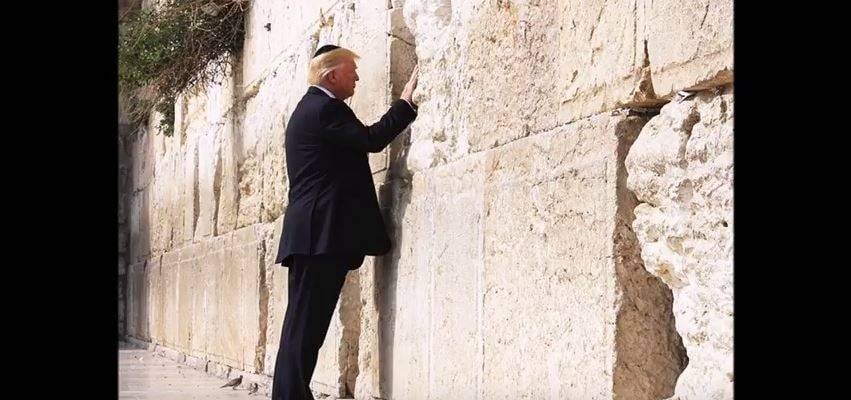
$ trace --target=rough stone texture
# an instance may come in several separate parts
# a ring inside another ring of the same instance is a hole
[[[271,0],[254,1],[246,20],[246,36],[242,64],[245,72],[244,79],[246,86],[263,79],[283,61],[291,58],[295,49],[304,49],[306,44],[310,45],[310,36],[314,34],[324,25],[329,25],[335,22],[329,22],[329,15],[342,8],[341,3],[348,4],[352,1],[330,0],[300,0],[283,3]],[[306,80],[291,76],[286,79],[299,84]],[[301,76],[305,76],[306,68],[298,68]],[[301,57],[306,57],[313,52],[304,52]],[[296,65],[307,66],[306,61]],[[265,24],[270,24],[267,31]]]
[[[360,349],[370,356],[362,359],[373,374],[365,378],[374,385],[376,353],[378,357],[378,377],[381,397],[414,399],[434,396],[438,398],[475,396],[476,380],[478,319],[470,315],[476,308],[477,296],[475,286],[481,263],[481,233],[475,229],[481,225],[482,158],[469,159],[459,168],[446,168],[415,174],[413,181],[399,180],[387,183],[383,197],[392,207],[389,211],[395,245],[394,250],[375,267],[378,298],[375,305],[364,310],[379,309],[378,345]],[[361,333],[369,339],[360,341],[371,345],[371,325]]]
[[[380,355],[379,340],[379,320],[381,312],[377,301],[378,291],[376,287],[377,274],[381,258],[371,257],[366,257],[363,266],[357,271],[360,275],[359,282],[361,291],[359,297],[361,302],[359,323],[360,324],[357,347],[358,351],[358,357],[357,361],[358,373],[356,377],[353,396],[357,399],[364,399],[381,398],[379,376],[379,366]]]
[[[417,96],[424,107],[413,129],[410,167],[415,170],[434,166],[570,122],[629,104],[660,105],[676,90],[732,82],[732,0],[684,6],[680,3],[616,0],[484,1],[452,2],[448,0],[410,0],[405,6],[404,15],[416,42],[421,68],[421,91]]]
[[[208,368],[208,361],[200,357],[186,356],[184,362],[184,363],[192,368],[202,371],[206,372]]]
[[[265,240],[266,256],[265,260],[266,272],[266,283],[268,295],[267,307],[266,338],[263,373],[269,376],[273,375],[275,363],[280,344],[281,331],[283,327],[283,321],[288,301],[288,274],[289,270],[273,263],[277,253],[283,220],[281,216],[274,224],[274,231],[267,234]]]
[[[128,213],[130,194],[130,181],[129,170],[131,163],[128,152],[127,143],[132,127],[125,123],[120,123],[118,131],[118,201],[117,208],[118,238],[118,300],[118,332],[119,338],[124,338],[127,333],[127,323],[128,285],[127,278],[130,238],[130,233]],[[128,7],[126,2],[119,7]],[[119,115],[120,119],[124,115]]]
[[[150,323],[150,340],[176,350],[249,371],[262,371],[265,352],[265,339],[267,308],[263,300],[266,291],[261,263],[265,260],[264,247],[258,238],[257,228],[249,227],[223,236],[210,243],[200,243],[169,252],[146,264],[131,265],[130,294],[131,301],[129,334],[145,339],[144,323]],[[147,283],[149,289],[138,285]]]
[[[153,173],[152,158],[150,151],[152,135],[145,129],[140,129],[137,134],[131,150],[133,160],[130,172],[129,211],[129,227],[130,239],[129,262],[133,263],[145,260],[150,254],[150,235],[151,237],[149,191],[147,187],[151,180]]]
[[[403,8],[399,7],[395,7],[386,11],[388,20],[386,25],[389,29],[388,35],[401,40],[411,46],[415,45],[415,39],[409,28],[404,20]]]
[[[325,340],[319,352],[318,360],[311,385],[315,390],[337,396],[342,398],[345,388],[340,384],[344,382],[344,374],[341,370],[341,365],[346,363],[347,354],[343,353],[345,345],[343,341],[343,326],[341,316],[341,304],[339,300],[333,314]]]
[[[617,134],[618,138],[617,161],[617,210],[615,230],[613,237],[616,273],[621,293],[620,306],[618,310],[615,343],[617,355],[613,376],[614,382],[614,399],[660,399],[670,397],[673,393],[677,378],[685,367],[687,360],[680,336],[676,332],[672,310],[672,295],[670,289],[661,281],[646,270],[640,255],[640,245],[631,224],[635,218],[633,211],[638,203],[636,197],[626,186],[627,175],[625,159],[637,137],[642,126],[647,122],[647,118],[632,118]]]
[[[381,270],[377,275],[376,289],[378,293],[379,325],[378,355],[380,398],[421,398],[427,395],[427,374],[428,290],[428,266],[425,259],[430,243],[414,239],[429,237],[425,232],[428,228],[424,203],[412,203],[412,199],[421,197],[423,190],[422,185],[411,185],[411,181],[394,181],[385,188],[385,197],[393,207],[389,212],[390,230],[394,245],[390,253],[382,258]]]
[[[146,262],[143,261],[138,263],[130,264],[128,268],[127,287],[127,335],[133,337],[144,340],[150,340],[149,327],[150,319],[148,315],[149,293],[149,288],[146,276]]]
[[[360,273],[352,272],[347,275],[340,298],[340,311],[339,316],[342,329],[338,359],[339,366],[338,385],[341,389],[341,395],[345,397],[351,397],[355,391],[357,377],[359,373],[358,364],[359,337],[360,337],[362,311]]]
[[[129,336],[178,352],[187,362],[223,378],[237,374],[253,374],[265,393],[274,367],[287,300],[287,270],[273,263],[288,197],[283,142],[287,119],[306,89],[306,65],[317,46],[333,42],[360,53],[358,89],[349,104],[366,124],[374,122],[400,93],[414,65],[420,64],[419,117],[386,151],[368,156],[394,247],[385,257],[367,257],[363,267],[348,276],[311,384],[317,394],[365,399],[479,399],[522,398],[637,399],[731,397],[731,243],[731,177],[732,97],[708,93],[666,107],[658,117],[632,117],[620,107],[657,109],[677,91],[732,83],[732,1],[679,4],[671,1],[573,0],[388,0],[373,2],[342,0],[281,2],[256,0],[248,14],[245,46],[225,80],[178,96],[175,134],[169,138],[156,131],[157,114],[127,142],[126,201],[119,204],[119,224],[126,220],[126,250],[118,265],[126,270],[126,330]]]
[[[489,154],[486,167],[485,209],[484,314],[484,368],[480,398],[505,399],[522,397],[601,399],[612,398],[612,369],[616,355],[614,346],[618,297],[612,240],[616,219],[616,134],[622,119],[609,117],[596,117],[502,147]]]
[[[680,370],[662,367],[646,374],[621,373],[616,387],[617,364],[630,367],[657,366],[680,357],[671,323],[670,300],[663,285],[647,285],[634,238],[629,248],[620,247],[618,231],[634,205],[634,198],[626,197],[623,159],[646,119],[602,116],[588,119],[435,168],[415,172],[412,180],[398,179],[387,183],[383,200],[392,205],[390,219],[396,244],[392,253],[383,259],[378,283],[379,345],[374,350],[368,337],[361,337],[362,351],[379,354],[380,398],[425,398],[615,398],[655,398],[651,395],[671,389]],[[656,307],[637,314],[623,308],[645,298]],[[362,363],[371,368],[372,357],[362,357]],[[646,332],[668,334],[643,339]]]
[[[733,82],[733,0],[701,0],[684,7],[682,2],[670,0],[645,0],[638,3],[643,11],[638,13],[638,25],[642,30],[652,62],[653,83],[658,95],[666,95],[684,89],[716,86]]]
[[[165,336],[164,331],[165,318],[164,307],[164,299],[167,295],[162,280],[161,257],[155,257],[148,262],[145,266],[145,274],[144,278],[147,280],[148,294],[147,305],[148,329],[148,333],[152,342],[156,344],[162,343]]]
[[[678,380],[674,399],[731,399],[733,383],[733,164],[733,97],[731,88],[718,95],[708,91],[679,103],[673,102],[662,108],[662,112],[645,126],[627,158],[628,184],[641,202],[635,209],[634,228],[641,246],[641,252],[648,270],[673,290],[673,308],[677,330],[682,337],[689,359],[688,365]]]
[[[212,348],[211,359],[235,367],[251,371],[262,369],[262,365],[257,365],[256,358],[257,347],[266,343],[260,341],[261,326],[265,332],[265,310],[261,310],[260,305],[262,275],[261,264],[263,258],[261,242],[255,227],[249,227],[234,232],[230,235],[226,235],[227,240],[222,245],[223,251],[219,253],[212,253],[214,267],[211,271],[216,295],[210,299],[218,303],[213,318],[207,321],[214,323],[207,326],[208,349]]]
[[[474,373],[482,364],[480,349],[484,323],[481,306],[483,269],[484,219],[483,205],[484,181],[484,157],[473,156],[447,168],[436,169],[433,174],[423,174],[414,180],[426,179],[429,193],[424,200],[433,202],[430,226],[432,238],[428,263],[431,273],[430,304],[431,309],[429,339],[429,396],[435,398],[475,398],[479,384]]]
[[[197,371],[148,351],[120,344],[118,355],[118,377],[117,398],[122,400],[133,399],[155,399],[164,400],[169,399],[250,400],[257,398],[247,393],[247,387],[243,383],[236,391],[219,388],[226,380]]]

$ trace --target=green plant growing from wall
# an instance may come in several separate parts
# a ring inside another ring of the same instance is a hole
[[[233,58],[228,56],[236,54],[241,50],[244,37],[244,20],[249,4],[249,0],[173,0],[160,3],[149,9],[135,10],[121,19],[119,26],[119,53],[118,66],[119,90],[128,116],[133,123],[142,124],[154,109],[164,115],[159,126],[166,135],[174,134],[174,99],[183,91],[218,81],[225,76]]]

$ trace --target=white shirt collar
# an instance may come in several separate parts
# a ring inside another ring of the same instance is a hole
[[[327,89],[319,85],[311,85],[320,89],[332,98],[336,98],[332,92],[331,92]]]

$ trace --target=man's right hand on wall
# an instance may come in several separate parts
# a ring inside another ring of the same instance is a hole
[[[410,104],[414,104],[412,99],[413,93],[417,86],[418,76],[418,65],[416,65],[413,70],[410,77],[403,90],[401,94],[400,98],[407,101]]]

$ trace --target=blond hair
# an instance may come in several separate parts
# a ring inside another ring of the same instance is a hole
[[[338,48],[322,54],[314,58],[310,61],[308,73],[308,80],[309,84],[314,85],[319,84],[327,74],[341,66],[348,59],[354,60],[360,58],[357,54],[345,48]]]

